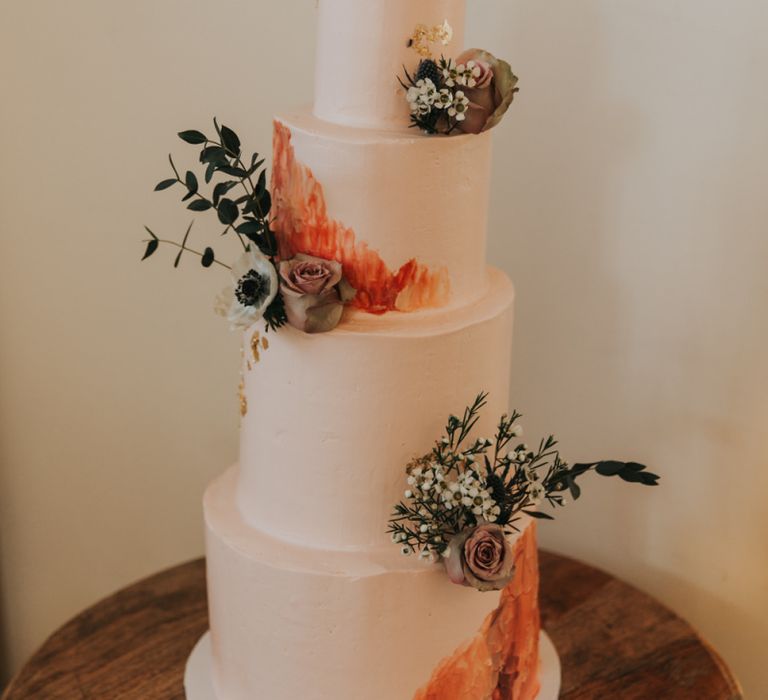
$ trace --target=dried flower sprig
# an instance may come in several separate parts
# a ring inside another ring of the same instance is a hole
[[[564,494],[567,490],[575,501],[582,493],[575,480],[590,470],[602,476],[617,476],[628,482],[652,486],[657,484],[659,477],[647,471],[645,466],[634,462],[604,461],[571,465],[561,458],[553,435],[542,439],[535,450],[516,440],[523,434],[518,411],[501,417],[493,439],[480,438],[468,441],[487,402],[487,393],[481,393],[460,417],[453,415],[448,418],[444,434],[435,444],[431,452],[410,462],[406,469],[408,487],[401,502],[396,505],[390,519],[388,531],[405,554],[417,553],[424,558],[434,560],[448,555],[451,542],[457,537],[485,523],[499,525],[507,535],[517,531],[516,523],[522,514],[537,518],[554,519],[538,508],[545,502],[554,507],[561,507],[568,503]]]

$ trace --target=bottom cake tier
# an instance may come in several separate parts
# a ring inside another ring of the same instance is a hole
[[[534,522],[523,522],[515,543],[515,576],[502,593],[482,593],[450,583],[442,566],[402,556],[396,546],[361,550],[327,550],[298,546],[259,532],[243,521],[236,504],[237,467],[232,467],[208,487],[204,502],[206,530],[212,685],[217,700],[319,700],[361,698],[368,700],[533,700],[539,693],[538,566]]]

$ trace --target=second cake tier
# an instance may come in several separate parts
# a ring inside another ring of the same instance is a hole
[[[462,306],[483,296],[487,289],[486,244],[491,158],[491,134],[427,137],[411,129],[393,132],[346,128],[324,122],[305,111],[275,120],[272,180],[273,224],[280,246],[280,258],[287,259],[299,253],[341,261],[347,281],[357,290],[354,306],[376,313]]]
[[[264,336],[254,331],[246,335],[247,351],[244,370],[240,468],[237,501],[246,521],[263,532],[300,545],[346,549],[389,543],[386,521],[406,487],[406,463],[429,452],[442,433],[450,411],[460,413],[482,390],[491,393],[475,435],[491,438],[499,417],[508,410],[513,304],[513,285],[500,270],[489,270],[489,289],[483,298],[460,309],[379,316],[351,310],[340,326],[328,334],[308,335],[287,327],[267,336],[269,348],[264,351]]]

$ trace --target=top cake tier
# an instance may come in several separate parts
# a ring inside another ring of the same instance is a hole
[[[457,54],[462,50],[465,18],[465,0],[319,0],[319,13],[314,112],[317,117],[329,122],[361,128],[396,130],[409,126],[409,111],[398,80],[404,69],[416,70],[421,56],[408,43],[418,25],[429,27],[440,25],[447,21],[453,35],[446,45],[439,43],[433,47],[436,53]]]

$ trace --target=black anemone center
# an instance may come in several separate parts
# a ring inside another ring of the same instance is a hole
[[[254,270],[250,270],[244,276],[240,278],[235,290],[235,295],[240,304],[244,306],[260,306],[270,293],[270,281],[267,276]]]

